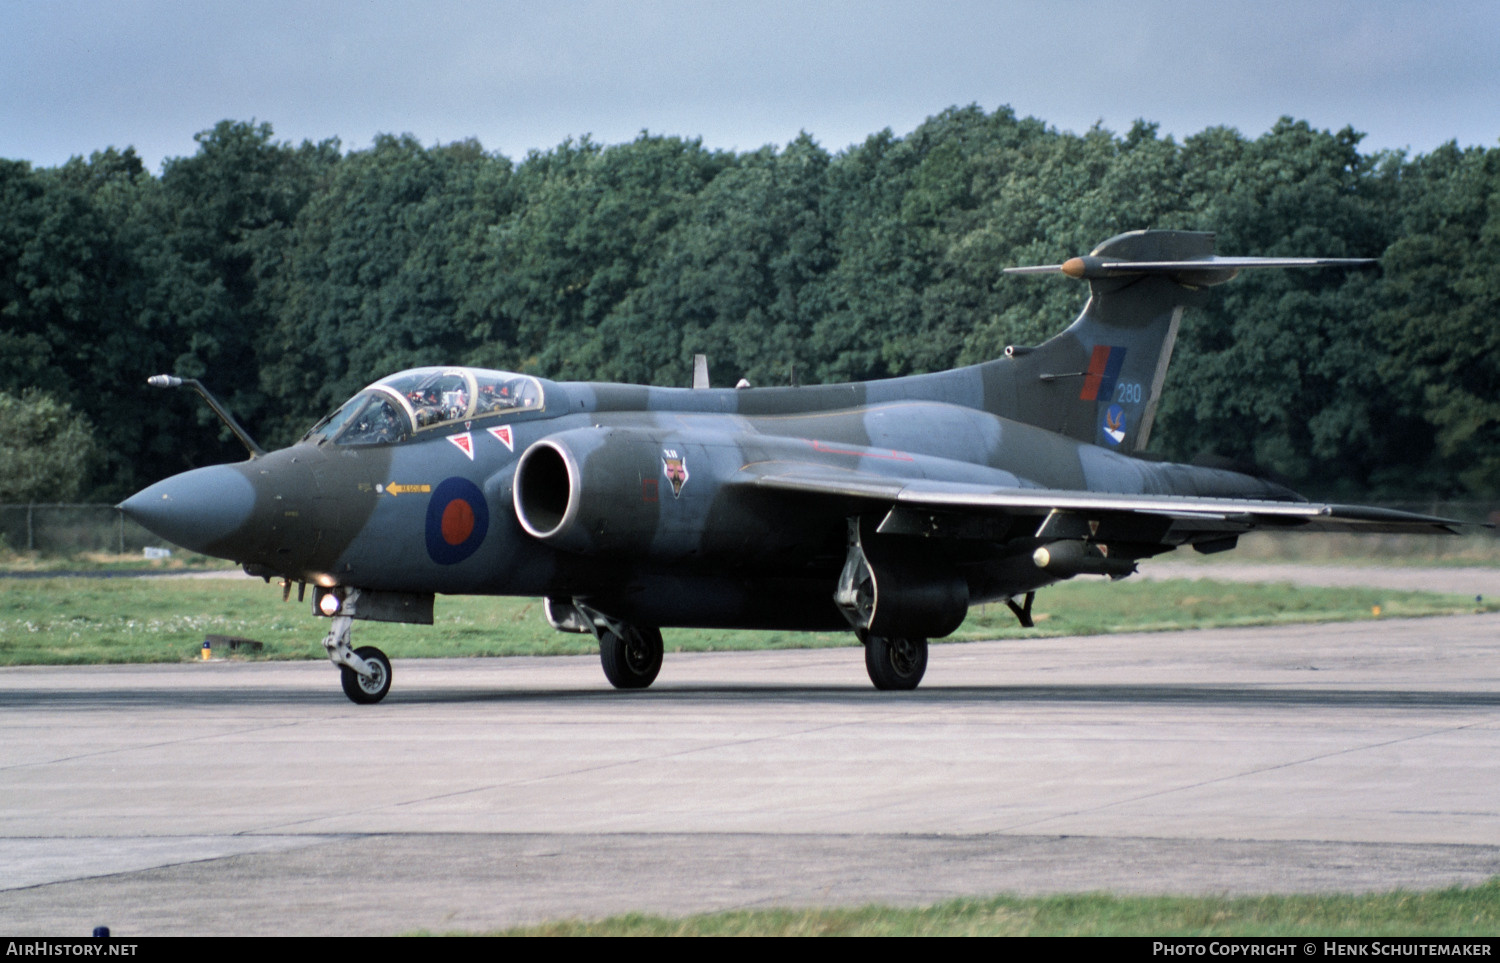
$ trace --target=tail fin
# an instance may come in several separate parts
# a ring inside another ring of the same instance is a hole
[[[1231,280],[1242,268],[1351,266],[1375,263],[1367,259],[1269,258],[1216,258],[1213,233],[1147,230],[1121,234],[1104,242],[1088,255],[1056,265],[1007,269],[1007,273],[1059,273],[1089,282],[1091,296],[1080,316],[1064,331],[1036,348],[1007,348],[1015,391],[1014,418],[1085,442],[1130,451],[1144,450],[1148,442],[1184,307],[1205,304],[1207,287]]]

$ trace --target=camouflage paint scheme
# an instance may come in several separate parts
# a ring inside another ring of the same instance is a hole
[[[1153,461],[1143,457],[1182,311],[1242,268],[1348,266],[1369,262],[1214,258],[1210,233],[1134,232],[1107,241],[1087,257],[1042,269],[1088,280],[1091,297],[1078,321],[1044,345],[966,368],[868,383],[802,387],[698,389],[566,382],[464,368],[417,369],[377,382],[291,448],[168,478],[125,501],[122,510],[177,544],[242,563],[251,573],[319,586],[316,597],[365,598],[353,617],[427,621],[434,593],[545,596],[555,626],[599,634],[606,672],[617,686],[647,686],[660,663],[660,626],[820,629],[854,628],[865,642],[872,679],[881,688],[915,687],[926,661],[926,640],[956,629],[969,604],[1014,599],[1074,574],[1129,575],[1138,560],[1188,544],[1209,552],[1231,548],[1239,533],[1263,527],[1365,531],[1452,531],[1444,519],[1356,507],[1311,504],[1274,482],[1236,472]],[[379,441],[359,435],[344,412],[375,397],[399,427]],[[483,412],[475,394],[525,393],[525,404]],[[351,663],[324,640],[349,679]]]

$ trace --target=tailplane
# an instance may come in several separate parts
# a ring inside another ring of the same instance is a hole
[[[1008,274],[1058,273],[1090,283],[1090,298],[1079,318],[1063,332],[1036,348],[1007,348],[1015,392],[1013,418],[1086,442],[1127,451],[1140,451],[1147,447],[1183,310],[1206,302],[1208,287],[1228,281],[1243,269],[1367,265],[1370,259],[1271,258],[1215,257],[1213,233],[1147,230],[1121,234],[1103,243],[1087,256],[1072,258],[1060,264],[1006,269]]]

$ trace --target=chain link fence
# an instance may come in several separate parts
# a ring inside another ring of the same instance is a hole
[[[146,549],[170,548],[170,544],[128,519],[113,505],[45,503],[26,505],[0,505],[0,551],[35,552],[45,555],[66,557],[89,553],[143,555]]]

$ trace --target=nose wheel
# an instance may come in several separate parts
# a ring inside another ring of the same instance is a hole
[[[331,661],[340,668],[342,689],[348,698],[358,704],[374,704],[382,701],[391,689],[392,671],[389,659],[380,649],[370,646],[353,649],[350,644],[352,620],[349,616],[334,617],[330,630],[323,643]]]
[[[362,660],[370,671],[370,675],[362,675],[347,665],[340,665],[342,689],[350,700],[358,704],[372,704],[380,702],[388,693],[391,685],[392,673],[389,660],[381,650],[372,646],[366,646],[355,650],[355,654]]]

